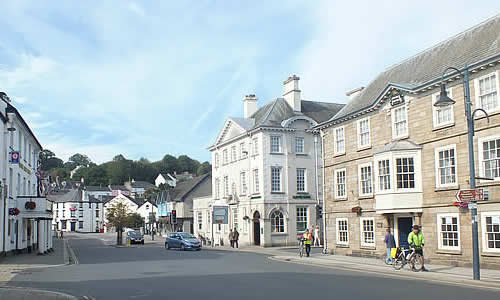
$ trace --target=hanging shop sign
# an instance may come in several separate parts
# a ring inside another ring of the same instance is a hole
[[[18,151],[13,151],[8,154],[10,154],[10,158],[9,162],[13,164],[18,164],[20,159],[20,155]]]
[[[36,208],[36,202],[30,201],[29,201],[25,203],[25,207],[26,209],[30,209],[32,210]]]

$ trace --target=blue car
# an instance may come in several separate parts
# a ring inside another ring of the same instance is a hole
[[[189,250],[187,249],[201,250],[201,242],[193,235],[189,233],[181,232],[173,232],[175,233],[170,233],[166,239],[165,243],[165,247],[166,249],[177,248],[181,250]]]

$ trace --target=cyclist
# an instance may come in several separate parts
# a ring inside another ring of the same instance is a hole
[[[408,243],[409,243],[411,248],[414,248],[415,253],[420,254],[422,257],[422,271],[427,271],[429,270],[425,269],[424,262],[423,257],[424,259],[423,250],[424,244],[425,242],[424,237],[420,229],[419,225],[414,225],[413,227],[413,231],[409,234],[408,239]]]
[[[304,239],[304,243],[306,251],[306,256],[309,257],[310,255],[311,246],[313,237],[312,238],[312,234],[309,231],[309,229],[306,229],[306,231],[300,238],[300,239]]]

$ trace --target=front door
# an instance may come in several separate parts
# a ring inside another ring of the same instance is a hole
[[[76,231],[76,222],[71,222],[70,229],[72,231]]]
[[[256,245],[260,245],[260,215],[258,211],[257,210],[254,214],[253,221],[254,227],[253,225],[254,240],[254,244]]]
[[[409,234],[412,230],[412,225],[413,221],[412,217],[399,217],[398,220],[398,235],[399,247],[408,248],[409,248],[408,240],[408,236]]]

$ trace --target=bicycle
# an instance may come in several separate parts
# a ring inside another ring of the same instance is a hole
[[[403,268],[405,264],[410,264],[412,270],[416,272],[421,271],[423,268],[423,256],[420,254],[416,253],[414,248],[407,249],[401,248],[399,248],[398,253],[394,261],[393,265],[394,269],[399,270]]]
[[[305,247],[304,243],[305,239],[301,238],[303,239],[299,239],[299,256],[302,258],[305,252]]]

